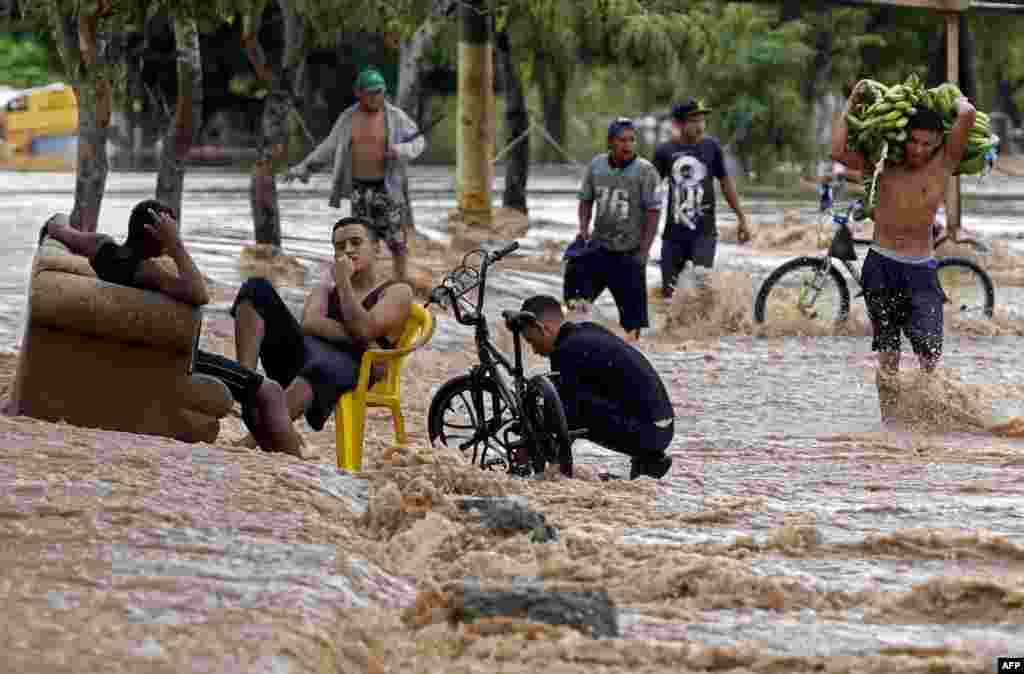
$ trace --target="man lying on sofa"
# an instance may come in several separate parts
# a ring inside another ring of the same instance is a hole
[[[65,214],[56,214],[47,221],[40,234],[40,244],[47,235],[64,244],[73,253],[86,256],[99,279],[116,284],[158,291],[185,303],[200,306],[209,303],[209,295],[203,278],[180,238],[178,225],[173,210],[158,201],[146,200],[134,206],[129,221],[129,234],[124,244],[118,245],[109,235],[79,231],[71,227]],[[242,408],[242,419],[259,446],[266,451],[278,451],[302,457],[303,441],[292,426],[283,389],[278,383],[223,356],[198,350],[194,362],[194,372],[212,376],[222,381]],[[179,270],[175,276],[153,260],[165,254],[172,258]]]

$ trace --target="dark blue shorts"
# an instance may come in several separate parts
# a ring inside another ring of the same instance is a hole
[[[634,254],[611,251],[601,247],[590,246],[583,254],[569,260],[566,265],[563,293],[565,301],[582,299],[593,303],[605,289],[610,290],[620,314],[620,323],[625,330],[632,331],[649,327],[646,275],[646,266],[636,258]]]
[[[662,293],[664,297],[672,297],[679,274],[688,260],[697,266],[712,268],[714,263],[717,247],[717,234],[700,234],[693,232],[677,238],[667,239],[662,240],[660,264],[662,279]]]
[[[862,282],[866,307],[874,332],[872,347],[875,351],[899,352],[901,348],[901,332],[906,334],[915,353],[921,357],[936,359],[941,355],[943,344],[943,308],[946,297],[939,283],[935,261],[925,264],[909,264],[896,261],[870,250],[862,267]]]

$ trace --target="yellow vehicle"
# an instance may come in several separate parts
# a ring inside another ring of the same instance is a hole
[[[0,169],[47,170],[74,170],[77,152],[78,106],[74,91],[70,86],[58,83],[45,86],[0,94]]]

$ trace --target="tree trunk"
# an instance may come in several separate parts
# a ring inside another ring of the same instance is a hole
[[[1012,122],[1013,127],[1019,127],[1022,122],[1020,110],[1015,102],[1013,94],[1017,87],[1013,85],[1006,75],[1006,65],[1004,64],[998,68],[998,81],[996,101],[994,108],[1008,115]]]
[[[265,97],[257,159],[251,182],[250,199],[254,224],[254,238],[257,243],[273,245],[278,250],[281,246],[281,221],[275,174],[288,161],[289,117],[302,80],[302,61],[304,52],[302,23],[290,0],[278,0],[284,20],[284,47],[280,65],[274,69],[267,64],[263,50],[257,39],[262,18],[262,7],[257,7],[249,17],[243,38],[250,60],[258,76],[270,84],[270,93]]]
[[[434,0],[432,11],[426,20],[417,29],[411,38],[401,42],[398,84],[396,105],[416,120],[419,126],[426,122],[426,106],[422,104],[427,99],[422,94],[421,79],[420,74],[423,55],[432,44],[443,25],[443,17],[451,11],[457,0]]]
[[[78,157],[76,172],[75,202],[70,217],[71,226],[86,232],[96,232],[109,167],[106,147],[111,115],[112,88],[106,68],[106,41],[101,42],[97,33],[98,13],[110,10],[104,3],[100,2],[96,14],[80,14],[76,17],[72,14],[66,13],[55,5],[51,5],[51,17],[63,62],[77,99],[79,112]]]
[[[492,159],[495,141],[494,98],[493,26],[491,18],[486,11],[488,0],[463,0],[460,5],[460,20],[458,82],[457,163],[456,167],[458,210],[465,225],[489,228],[493,223],[492,189],[493,173]]]
[[[976,100],[977,84],[974,50],[974,38],[970,32],[965,13],[960,13],[959,18],[959,58],[958,86],[965,95],[972,100]],[[944,25],[938,33],[938,37],[930,54],[928,86],[936,86],[948,80],[946,65],[947,61],[946,33]]]
[[[559,63],[551,55],[538,52],[536,64],[536,76],[541,95],[545,129],[551,137],[562,149],[565,145],[566,111],[567,91],[571,74],[567,70],[568,64]],[[559,148],[552,147],[549,141],[545,146],[542,155],[545,160],[563,162],[567,159]]]
[[[505,186],[503,196],[503,207],[518,210],[524,213],[528,213],[526,191],[529,171],[530,141],[528,132],[529,120],[523,86],[507,33],[503,31],[497,35],[496,44],[497,55],[500,60],[500,67],[505,74],[505,116],[507,132],[507,143],[518,142],[508,153],[506,163]]]
[[[177,54],[177,98],[174,118],[169,120],[159,164],[155,197],[173,208],[181,221],[182,196],[186,157],[191,147],[197,140],[202,118],[203,92],[201,57],[198,29],[195,21],[178,19],[174,23],[175,39]]]
[[[779,20],[780,24],[785,24],[786,22],[800,20],[802,17],[803,9],[801,0],[782,0],[780,4],[779,13]]]

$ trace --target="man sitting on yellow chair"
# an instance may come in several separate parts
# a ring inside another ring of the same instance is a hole
[[[242,444],[303,456],[301,439],[289,422],[304,414],[313,429],[320,431],[341,396],[357,386],[362,353],[372,342],[389,349],[401,335],[411,311],[412,289],[406,282],[377,283],[376,262],[379,244],[372,226],[360,218],[345,218],[334,224],[334,281],[312,289],[307,297],[301,326],[267,279],[250,278],[240,290],[230,313],[236,317],[236,361],[199,350],[194,369],[222,380],[241,405],[246,426],[257,437],[249,436]],[[40,236],[48,235],[67,245],[72,252],[87,256],[102,281],[156,290],[197,306],[208,303],[205,282],[182,244],[172,210],[157,201],[143,201],[132,210],[129,240],[122,246],[103,234],[74,231],[63,218],[50,218]],[[177,276],[147,261],[166,252],[176,259]],[[256,372],[257,360],[262,360],[267,379]]]
[[[239,364],[253,370],[260,361],[267,375],[284,387],[290,419],[304,415],[313,430],[321,430],[342,395],[356,387],[363,353],[371,344],[391,349],[400,337],[410,315],[413,296],[411,285],[403,281],[378,281],[376,262],[380,245],[373,223],[358,217],[340,219],[334,226],[332,236],[334,255],[333,272],[307,295],[301,323],[293,316],[269,281],[261,278],[248,279],[240,289],[230,313],[235,317],[236,352]]]

